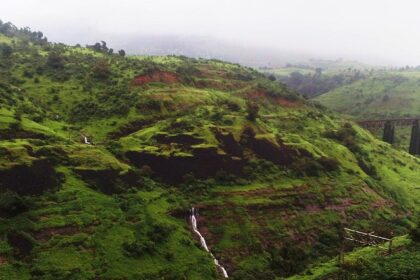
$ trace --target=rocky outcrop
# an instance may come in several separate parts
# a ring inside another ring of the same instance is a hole
[[[246,161],[240,158],[236,158],[226,154],[219,154],[216,147],[204,147],[194,149],[193,156],[170,156],[158,155],[145,152],[129,151],[126,153],[126,157],[134,164],[139,167],[146,166],[144,165],[150,166],[156,175],[156,177],[160,177],[165,183],[177,184],[183,181],[183,177],[187,174],[191,173],[198,178],[208,178],[216,175],[218,171],[222,171],[233,174],[240,174]]]
[[[172,135],[164,133],[157,133],[153,138],[159,143],[164,144],[168,144],[175,143],[184,146],[190,146],[199,144],[203,143],[203,139],[194,136],[189,134],[178,134]]]
[[[51,162],[47,159],[34,159],[30,165],[23,164],[15,165],[7,169],[0,170],[0,190],[10,190],[22,195],[38,195],[49,189],[53,189],[61,183],[62,175],[56,172]]]
[[[240,144],[236,141],[232,133],[227,133],[222,131],[218,129],[215,129],[214,134],[216,138],[219,142],[221,146],[222,149],[228,154],[233,155],[231,156],[242,157],[243,155],[243,149]]]
[[[270,161],[276,164],[283,165],[288,165],[292,164],[297,157],[301,156],[312,157],[312,156],[308,151],[301,149],[297,149],[286,145],[279,139],[273,140],[263,137],[256,137],[255,133],[251,127],[244,128],[241,138],[241,143],[245,146],[250,149],[259,157]]]
[[[97,169],[75,168],[75,172],[82,177],[82,179],[95,189],[100,191],[106,194],[111,194],[120,193],[126,190],[130,187],[138,185],[140,182],[140,177],[138,174],[131,170],[125,172],[121,172],[121,170],[115,169]]]

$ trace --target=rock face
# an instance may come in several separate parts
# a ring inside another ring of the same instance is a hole
[[[243,149],[240,145],[234,138],[232,134],[233,133],[223,133],[223,132],[219,130],[215,130],[214,133],[216,138],[220,143],[223,150],[228,154],[238,157],[242,157],[243,155]]]
[[[26,131],[20,128],[16,128],[18,129],[1,129],[0,132],[0,140],[20,139],[39,139],[44,140],[48,138],[48,136],[43,134],[30,131]]]
[[[38,195],[44,192],[45,190],[57,187],[61,181],[61,175],[55,171],[54,167],[48,159],[35,159],[31,165],[16,165],[8,169],[0,170],[0,189],[6,190],[7,189],[11,190],[19,194],[26,195]]]
[[[128,171],[124,173],[121,173],[121,170],[109,169],[99,169],[101,170],[93,169],[76,169],[75,170],[83,179],[85,181],[92,187],[106,194],[110,194],[119,193],[125,190],[130,186],[134,186],[139,183],[140,177],[136,173],[132,171]]]
[[[312,155],[307,151],[303,149],[299,149],[293,148],[284,144],[280,139],[276,139],[274,143],[271,139],[263,138],[257,138],[252,128],[248,127],[244,129],[241,138],[241,143],[250,149],[259,157],[267,160],[279,165],[284,165],[286,166],[292,164],[297,157],[301,156],[308,157],[312,157]]]
[[[215,176],[218,171],[222,170],[228,173],[236,174],[240,173],[246,161],[242,159],[236,159],[228,155],[220,154],[218,153],[216,148],[210,147],[212,148],[199,148],[195,149],[192,156],[174,156],[166,157],[162,155],[157,155],[144,152],[130,151],[126,153],[127,158],[136,165],[140,167],[145,165],[150,166],[155,173],[166,183],[175,184],[181,183],[185,175],[191,173],[200,178],[207,178],[213,176]]]
[[[268,139],[264,138],[255,138],[255,132],[250,128],[246,128],[243,133],[240,142],[236,141],[231,132],[224,132],[218,129],[212,131],[219,144],[218,146],[203,145],[202,139],[194,137],[190,135],[177,135],[159,134],[154,137],[158,144],[168,145],[175,144],[180,145],[191,154],[181,155],[166,155],[144,151],[128,151],[125,155],[132,163],[139,167],[148,166],[166,183],[175,184],[181,183],[185,175],[190,173],[199,178],[206,178],[214,176],[220,171],[225,173],[239,175],[250,157],[254,156],[271,161],[276,164],[283,165],[289,165],[293,163],[295,158],[301,156],[312,156],[309,152],[292,148],[283,144],[279,139],[274,143]]]

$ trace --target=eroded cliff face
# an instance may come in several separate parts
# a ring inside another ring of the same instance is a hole
[[[22,195],[39,195],[47,190],[56,189],[60,184],[62,180],[62,176],[56,171],[52,160],[46,157],[36,154],[31,146],[27,144],[22,146],[16,145],[8,148],[2,147],[0,149],[0,154],[2,157],[2,162],[0,165],[0,190],[9,190]]]
[[[214,136],[218,141],[217,145],[206,144],[203,139],[196,136],[181,134],[176,135],[158,134],[154,138],[157,142],[157,148],[160,144],[169,145],[177,145],[182,147],[184,154],[163,154],[153,153],[146,151],[128,151],[124,154],[132,163],[139,167],[147,165],[152,169],[156,178],[160,178],[167,183],[172,184],[177,184],[182,182],[185,175],[190,173],[199,178],[207,178],[214,177],[217,173],[222,171],[228,174],[236,175],[240,176],[244,167],[250,159],[255,157],[267,160],[282,166],[290,166],[297,158],[305,156],[311,158],[312,156],[308,151],[287,146],[279,140],[272,140],[265,138],[256,138],[255,133],[251,127],[244,128],[244,130],[239,141],[236,140],[231,132],[223,132],[217,129],[213,130]]]

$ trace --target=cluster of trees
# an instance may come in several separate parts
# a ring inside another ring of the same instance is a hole
[[[107,54],[114,54],[114,50],[112,48],[108,48],[106,42],[104,41],[100,41],[102,42],[97,42],[93,45],[86,45],[86,47],[91,49],[95,51]],[[122,49],[118,51],[118,54],[123,57],[126,55],[125,51]]]
[[[352,83],[365,77],[365,75],[358,70],[347,71],[332,75],[324,75],[321,68],[316,68],[315,73],[303,74],[296,71],[291,73],[289,76],[282,76],[278,77],[279,81],[285,84],[289,87],[308,97],[314,97],[322,94],[341,86]]]
[[[43,45],[48,43],[48,41],[46,37],[44,37],[43,33],[39,31],[32,31],[29,27],[21,28],[17,28],[16,26],[9,22],[3,23],[0,19],[0,33],[10,37],[15,36],[20,38],[24,40],[28,40],[36,44],[38,44]]]

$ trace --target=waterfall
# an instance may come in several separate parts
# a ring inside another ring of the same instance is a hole
[[[200,240],[201,245],[206,251],[210,253],[210,254],[213,259],[214,263],[216,266],[222,273],[224,277],[224,278],[228,278],[228,276],[227,272],[223,266],[219,264],[218,260],[215,257],[209,250],[205,240],[201,233],[198,231],[197,224],[197,220],[195,216],[195,209],[193,206],[191,209],[191,214],[190,219],[193,230],[196,233]]]
[[[84,144],[90,144],[90,142],[89,142],[87,137],[86,136],[82,136],[84,137]]]

